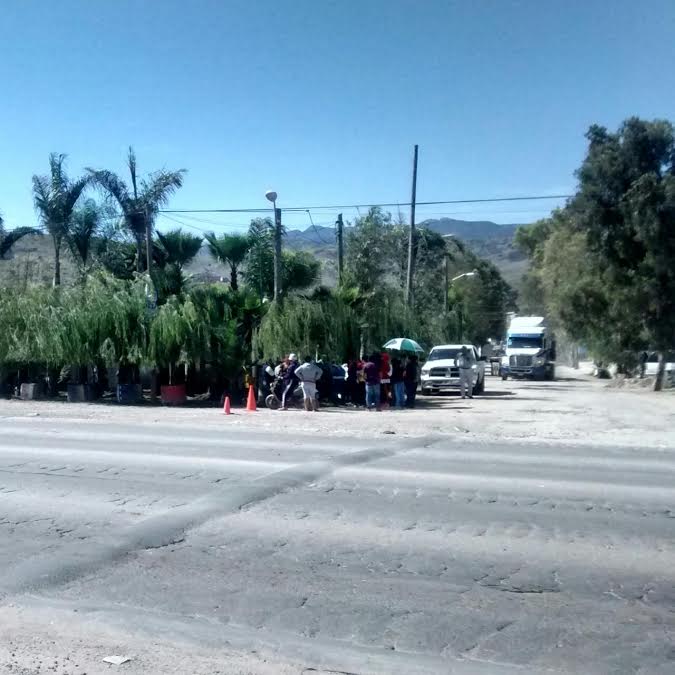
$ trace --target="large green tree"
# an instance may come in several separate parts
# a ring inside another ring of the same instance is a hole
[[[116,174],[107,170],[88,170],[93,180],[115,200],[121,209],[126,227],[136,240],[137,250],[136,266],[139,273],[143,270],[143,242],[145,239],[146,265],[151,267],[152,255],[152,234],[159,209],[167,204],[170,197],[182,186],[185,170],[170,171],[162,170],[151,173],[145,178],[138,178],[136,155],[130,146],[128,153],[127,162],[131,184],[126,183]]]
[[[589,128],[587,154],[577,174],[579,181],[578,191],[565,208],[555,212],[552,218],[519,233],[518,242],[530,255],[536,282],[541,290],[547,307],[571,336],[588,344],[599,358],[615,361],[625,369],[635,362],[637,350],[651,348],[660,352],[659,369],[655,385],[656,390],[662,388],[666,352],[675,345],[675,147],[673,126],[664,120],[648,121],[630,117],[615,133],[596,125]]]
[[[608,282],[632,309],[637,319],[636,330],[643,328],[650,346],[660,352],[659,368],[655,388],[662,388],[665,365],[665,352],[675,346],[675,162],[675,138],[672,124],[664,120],[646,121],[633,117],[625,121],[615,134],[600,126],[592,126],[587,134],[589,145],[587,154],[578,172],[579,190],[569,207],[587,238],[589,247]]]
[[[78,201],[90,181],[90,176],[81,177],[73,181],[69,179],[65,171],[65,163],[66,155],[62,154],[52,153],[49,158],[49,175],[33,175],[33,192],[35,208],[44,227],[52,238],[54,249],[54,270],[53,285],[58,286],[61,282],[61,249],[70,232],[74,212]]]
[[[390,214],[385,212],[379,207],[371,207],[366,215],[357,219],[352,226],[347,230],[345,238],[345,273],[346,285],[358,288],[360,292],[366,294],[374,292],[386,282],[388,276],[396,273],[392,266],[395,250],[393,246],[392,234],[394,227]]]

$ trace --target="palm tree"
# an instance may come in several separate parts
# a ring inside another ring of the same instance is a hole
[[[66,155],[62,154],[52,153],[49,159],[51,173],[47,176],[33,175],[33,190],[35,207],[44,226],[51,236],[54,244],[54,273],[53,286],[59,286],[61,282],[61,275],[60,254],[63,241],[69,234],[74,210],[78,200],[90,181],[90,177],[86,176],[71,182],[66,175],[64,166]]]
[[[183,267],[191,261],[198,253],[202,244],[201,236],[186,233],[179,228],[165,233],[157,232],[158,244],[155,251],[159,270],[152,276],[161,297],[181,294],[186,282],[183,272]]]
[[[85,273],[90,258],[91,246],[99,228],[100,222],[100,211],[98,206],[94,200],[88,199],[82,207],[78,209],[73,213],[70,231],[67,236],[67,242],[74,257],[78,262],[82,273]]]
[[[162,170],[149,174],[146,179],[138,180],[136,158],[133,148],[129,147],[127,162],[130,174],[131,188],[115,173],[109,171],[88,169],[95,182],[102,188],[118,203],[123,214],[125,225],[137,241],[137,271],[142,272],[142,250],[144,237],[146,242],[146,264],[149,273],[152,265],[152,231],[159,208],[167,204],[170,196],[182,186],[185,170],[171,171]]]
[[[202,237],[183,232],[181,228],[164,233],[157,232],[160,250],[164,257],[166,264],[175,265],[181,269],[193,259],[198,254],[202,244]]]
[[[7,231],[4,227],[4,220],[0,214],[0,260],[5,258],[17,241],[28,235],[42,235],[41,231],[34,228],[26,227],[21,227]]]
[[[245,235],[235,234],[224,234],[218,237],[213,233],[207,233],[203,236],[207,240],[208,249],[212,257],[220,263],[229,265],[230,271],[230,286],[233,291],[238,291],[238,271],[247,254],[251,247],[251,241],[249,237]]]

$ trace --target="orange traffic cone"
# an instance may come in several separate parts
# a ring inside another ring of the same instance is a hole
[[[246,409],[251,412],[257,410],[256,402],[253,387],[253,385],[249,385],[249,390]]]
[[[230,400],[229,396],[225,396],[224,403],[224,407],[223,411],[225,415],[230,415],[231,413],[231,407]]]

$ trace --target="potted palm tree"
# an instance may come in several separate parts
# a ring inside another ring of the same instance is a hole
[[[158,308],[150,327],[150,357],[152,361],[160,370],[163,380],[160,389],[162,403],[169,405],[180,405],[186,401],[185,371],[187,367],[187,357],[185,347],[189,337],[190,327],[186,318],[183,305],[177,296],[171,296],[166,303]]]
[[[90,311],[98,328],[98,336],[95,342],[98,346],[97,359],[101,359],[106,367],[116,371],[115,392],[119,403],[136,403],[142,396],[139,368],[141,364],[147,362],[148,338],[152,311],[148,304],[148,284],[146,279],[138,278],[133,281],[120,280],[106,274],[101,274],[90,279],[87,284]]]
[[[91,377],[100,344],[99,331],[101,320],[98,310],[99,304],[91,301],[89,289],[85,283],[81,286],[70,288],[61,294],[61,330],[62,356],[64,363],[69,364],[69,377],[67,385],[67,402],[87,402],[97,399],[98,390]]]
[[[63,363],[63,315],[60,300],[56,290],[37,287],[30,287],[20,293],[6,293],[3,320],[7,334],[6,361],[17,365],[20,396],[24,399],[37,399],[44,396],[46,382],[54,388],[56,378],[54,373],[58,373]]]

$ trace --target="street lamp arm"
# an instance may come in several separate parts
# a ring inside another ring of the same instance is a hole
[[[467,277],[472,277],[476,275],[476,270],[460,274],[451,279],[450,283],[452,283],[462,278]]]

